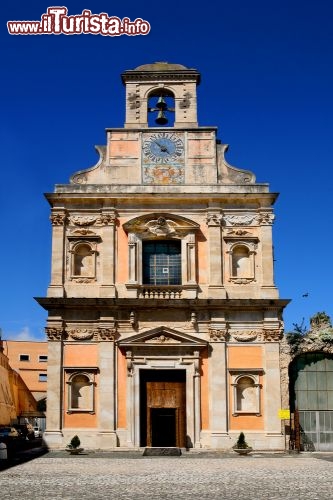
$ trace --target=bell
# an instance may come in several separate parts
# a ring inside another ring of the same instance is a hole
[[[165,115],[163,111],[161,109],[158,113],[158,115],[155,121],[158,125],[164,125],[168,123],[168,120]]]
[[[161,110],[165,110],[167,107],[167,105],[163,97],[164,96],[160,96],[157,102],[156,107]]]

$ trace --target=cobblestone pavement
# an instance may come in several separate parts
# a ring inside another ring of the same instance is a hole
[[[230,454],[207,454],[176,457],[146,457],[136,454],[93,454],[72,457],[53,452],[0,472],[0,498],[13,500],[25,498],[30,500],[53,499],[120,499],[158,500],[177,499],[225,499],[229,500],[286,499],[302,499],[321,500],[333,498],[333,470],[332,455],[309,454],[293,455],[254,454],[246,457],[241,457]]]

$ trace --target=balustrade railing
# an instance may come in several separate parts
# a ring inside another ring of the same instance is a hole
[[[148,299],[180,299],[182,294],[182,286],[172,286],[168,285],[162,286],[147,285],[145,286],[140,286],[138,290],[138,297]]]

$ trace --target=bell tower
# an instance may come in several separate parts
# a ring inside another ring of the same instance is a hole
[[[141,65],[133,70],[126,70],[122,75],[122,80],[126,88],[126,115],[125,128],[149,128],[149,113],[156,113],[155,126],[164,126],[178,128],[187,128],[198,127],[197,116],[197,105],[196,88],[200,81],[200,75],[195,69],[191,69],[179,64],[172,64],[165,62],[156,62],[152,64]]]

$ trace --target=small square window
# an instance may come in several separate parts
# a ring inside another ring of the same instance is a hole
[[[30,356],[27,354],[20,354],[19,356],[19,360],[22,361],[30,361]]]
[[[45,373],[39,373],[39,382],[47,382],[47,374]]]
[[[46,355],[39,355],[39,362],[47,362],[48,358],[48,356]]]

